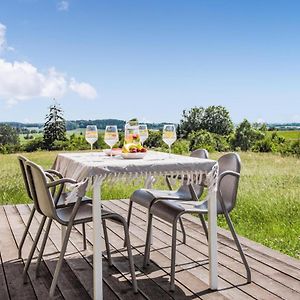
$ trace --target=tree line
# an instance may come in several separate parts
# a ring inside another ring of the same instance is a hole
[[[300,139],[293,141],[289,141],[275,132],[269,133],[266,124],[251,124],[246,118],[235,127],[228,111],[224,106],[208,106],[207,108],[201,107],[194,107],[188,110],[184,110],[180,121],[177,127],[177,133],[178,139],[172,147],[175,153],[185,153],[200,148],[204,148],[210,151],[218,151],[222,152],[231,151],[279,152],[284,155],[295,155],[300,157]],[[50,108],[43,127],[43,135],[35,138],[22,145],[20,144],[19,135],[19,128],[14,128],[7,124],[0,124],[0,153],[10,153],[20,151],[26,151],[30,152],[40,150],[79,150],[88,149],[89,145],[85,140],[83,134],[73,134],[68,137],[66,134],[67,128],[62,109],[58,104],[53,104]],[[148,124],[149,129],[149,136],[144,145],[149,148],[155,148],[163,151],[167,148],[162,141],[162,128],[164,123],[158,124]],[[125,121],[113,119],[89,121],[83,120],[76,121],[76,128],[84,128],[89,124],[95,125],[100,129],[104,129],[107,124],[117,124],[118,128],[124,128]],[[98,141],[95,145],[96,149],[106,148],[104,141],[103,133],[100,133]],[[120,131],[120,140],[118,146],[122,146],[123,142],[123,133]]]

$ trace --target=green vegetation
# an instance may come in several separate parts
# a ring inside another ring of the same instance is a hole
[[[232,213],[232,218],[238,233],[248,238],[280,251],[296,258],[300,258],[300,240],[299,236],[300,230],[300,192],[299,188],[300,184],[300,160],[294,157],[282,157],[278,154],[264,153],[244,152],[240,153],[243,165],[237,205],[236,209]],[[0,178],[0,204],[24,203],[28,202],[24,189],[15,153],[9,155],[0,155],[0,163],[1,167]],[[131,193],[140,186],[134,185],[125,185],[120,183],[111,188],[104,186],[102,194],[103,199],[128,198]],[[35,152],[24,154],[30,159],[47,168],[51,166],[58,152]],[[185,152],[187,147],[185,142],[178,142],[176,147]],[[221,216],[219,219],[219,225],[226,228],[226,223]],[[211,158],[216,159],[223,154],[221,153],[212,153]]]
[[[300,139],[300,131],[298,130],[289,130],[285,131],[271,131],[267,133],[270,135],[274,132],[276,132],[278,136],[280,136],[286,139],[287,140],[295,140]]]

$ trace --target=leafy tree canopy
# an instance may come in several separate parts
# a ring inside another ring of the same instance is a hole
[[[0,145],[19,145],[19,136],[16,129],[6,124],[0,124]]]
[[[209,132],[218,134],[222,135],[226,135],[230,134],[233,130],[233,124],[231,119],[229,113],[225,107],[221,106],[210,106],[206,108],[200,107],[195,107],[189,110],[188,111],[184,110],[180,124],[178,128],[178,132],[182,137],[186,137],[194,131],[205,130]]]

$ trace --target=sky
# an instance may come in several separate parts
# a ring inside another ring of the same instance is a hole
[[[54,98],[60,103],[68,120],[117,118],[126,120],[135,117],[144,122],[179,122],[183,110],[198,106],[221,105],[227,107],[235,124],[246,118],[253,122],[300,122],[300,0],[253,0],[249,1],[231,0],[32,0],[0,0],[0,121],[42,122]]]

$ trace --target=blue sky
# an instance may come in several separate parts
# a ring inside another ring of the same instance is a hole
[[[143,121],[158,121],[179,122],[183,110],[196,106],[223,105],[229,110],[234,122],[247,118],[251,121],[282,122],[300,121],[300,1],[280,0],[265,1],[201,0],[65,0],[12,0],[1,1],[0,18],[0,121],[19,121],[42,122],[53,97],[57,97],[63,108],[67,119],[138,118]]]

